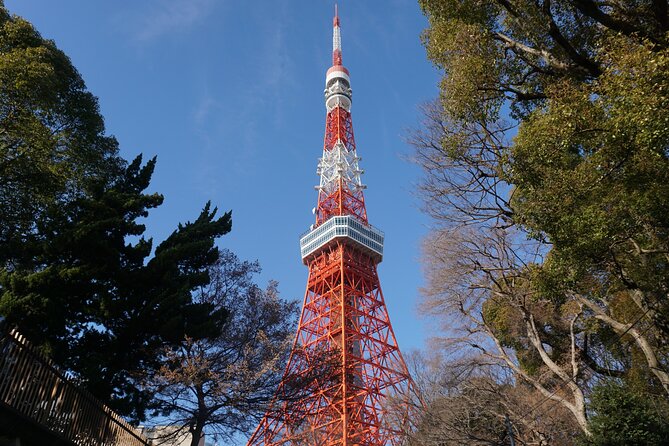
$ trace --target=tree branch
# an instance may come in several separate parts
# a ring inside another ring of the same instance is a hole
[[[600,76],[602,73],[601,69],[595,61],[579,53],[561,32],[553,17],[551,10],[551,0],[544,0],[542,10],[549,22],[549,35],[559,46],[563,48],[572,61],[577,65],[585,69],[591,76],[596,77]]]
[[[647,338],[640,333],[634,326],[641,318],[637,320],[634,324],[625,324],[615,319],[607,313],[595,303],[585,297],[578,294],[574,293],[575,298],[594,312],[594,317],[606,323],[619,335],[629,334],[634,340],[644,354],[648,366],[651,371],[661,383],[665,391],[669,394],[669,374],[660,362],[653,348]]]
[[[519,42],[500,32],[493,33],[493,38],[504,43],[508,48],[517,53],[519,52],[523,54],[536,57],[544,61],[548,66],[557,71],[567,71],[570,67],[569,65],[559,60],[547,51],[534,48]]]
[[[629,22],[615,18],[601,10],[597,4],[592,0],[572,0],[572,2],[577,9],[583,14],[589,17],[604,26],[612,30],[623,34],[629,36],[637,35],[641,37],[645,37],[655,43],[657,43],[656,39],[649,35],[642,29]]]

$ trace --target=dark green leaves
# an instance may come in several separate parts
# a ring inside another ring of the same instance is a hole
[[[118,155],[117,141],[106,134],[96,99],[86,88],[83,80],[66,55],[21,18],[10,16],[0,2],[0,314],[63,367],[78,375],[89,390],[118,411],[141,420],[153,397],[137,384],[141,375],[158,366],[161,351],[182,341],[186,335],[196,339],[219,334],[227,312],[193,301],[192,293],[209,282],[208,270],[220,257],[214,240],[231,230],[230,213],[219,216],[208,202],[196,220],[181,225],[153,251],[153,241],[144,236],[146,228],[141,219],[164,201],[161,194],[147,192],[156,162],[155,157],[143,165],[141,154],[129,164]]]

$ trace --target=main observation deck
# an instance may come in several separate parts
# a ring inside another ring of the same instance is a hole
[[[304,264],[308,264],[308,261],[317,255],[321,250],[334,241],[339,240],[357,247],[371,256],[377,265],[382,261],[383,253],[384,233],[378,229],[370,225],[365,223],[350,215],[344,216],[334,216],[319,226],[307,232],[300,237],[301,256]]]

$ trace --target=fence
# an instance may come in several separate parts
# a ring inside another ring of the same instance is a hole
[[[36,352],[26,339],[14,329],[0,338],[0,406],[4,406],[24,417],[40,425],[55,435],[77,446],[144,446],[149,445],[148,441],[135,432],[132,426],[90,394],[75,384],[69,376],[59,370],[53,363]]]

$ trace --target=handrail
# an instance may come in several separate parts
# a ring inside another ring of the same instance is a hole
[[[299,235],[299,239],[301,239],[312,231],[324,225],[336,217],[350,217],[355,221],[366,227],[370,227],[374,231],[378,233],[383,236],[385,236],[385,232],[380,229],[369,223],[363,221],[358,218],[354,215],[350,214],[343,215],[334,215],[324,222],[317,226],[313,225],[310,229],[306,230]]]
[[[117,414],[85,390],[74,383],[72,378],[58,369],[53,362],[39,354],[17,330],[13,329],[0,338],[0,406],[4,406],[43,427],[53,434],[78,446],[148,446],[150,442],[137,433],[134,428]]]

